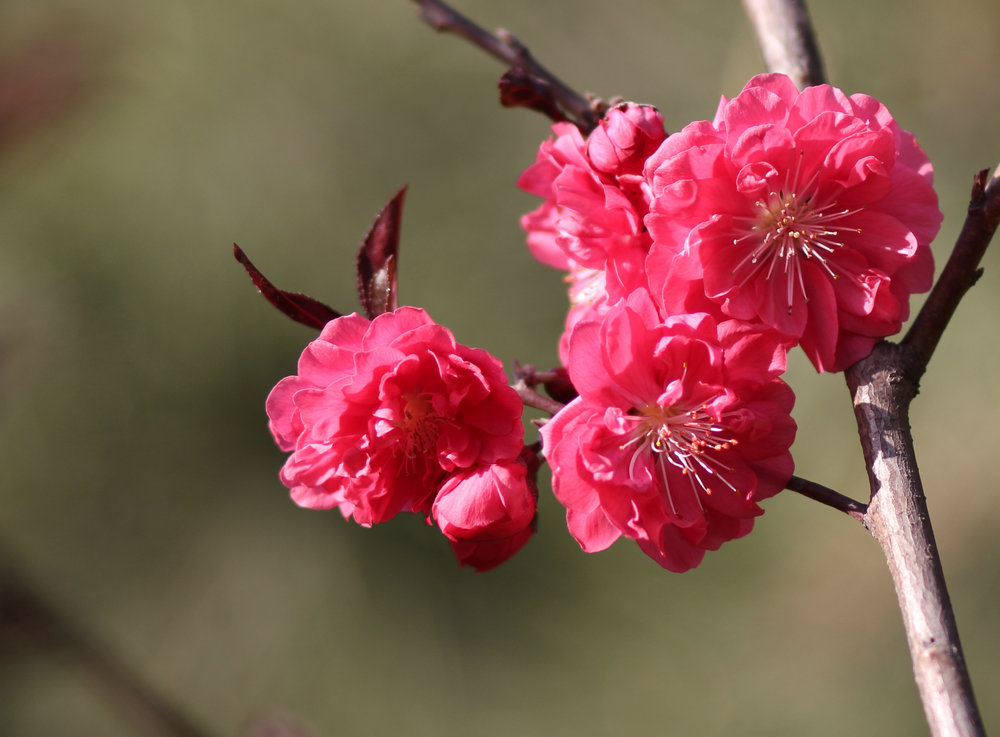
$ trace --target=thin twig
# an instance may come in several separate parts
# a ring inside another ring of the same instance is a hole
[[[804,0],[743,0],[745,8],[754,28],[766,67],[769,71],[786,73],[800,89],[812,85],[823,84],[826,80],[818,45]]]
[[[4,555],[0,555],[0,639],[5,640],[0,645],[22,649],[26,647],[67,657],[84,669],[96,687],[143,734],[165,737],[204,737],[206,733],[199,729],[183,714],[127,667],[89,637],[62,612],[44,599]]]
[[[586,134],[595,128],[601,116],[587,99],[573,90],[538,62],[524,45],[508,31],[500,29],[495,36],[479,26],[440,0],[412,0],[420,7],[419,14],[422,19],[437,31],[451,32],[465,39],[507,65],[524,69],[532,75],[543,80],[550,86],[555,100],[571,122],[575,124]]]
[[[981,275],[979,264],[1000,222],[1000,167],[990,179],[988,169],[981,170],[975,176],[966,219],[945,267],[902,343],[915,349],[920,357],[922,374],[936,347],[944,330],[952,317],[960,301]]]
[[[868,506],[830,488],[797,476],[793,476],[785,487],[790,490],[801,494],[806,497],[822,503],[846,514],[863,523]]]
[[[525,405],[547,412],[553,415],[565,406],[562,403],[539,394],[526,383],[523,378],[511,385],[511,386],[518,394]]]

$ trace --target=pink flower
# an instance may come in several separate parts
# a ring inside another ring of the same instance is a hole
[[[942,217],[932,185],[932,166],[910,132],[902,130],[882,104],[866,95],[848,96],[827,84],[800,91],[780,73],[755,76],[733,101],[723,98],[714,121],[694,122],[666,140],[645,165],[653,199],[646,220],[654,242],[647,261],[650,288],[665,314],[685,311],[675,296],[690,294],[681,284],[691,281],[728,316],[744,320],[759,320],[798,341],[819,371],[839,371],[868,354],[876,341],[899,330],[909,311],[909,294],[929,290],[934,270],[929,244],[937,234]]]
[[[505,461],[495,464],[478,467],[451,475],[441,487],[432,507],[432,514],[440,529],[449,540],[455,553],[462,565],[471,565],[479,571],[488,570],[507,560],[523,546],[534,532],[537,491],[525,463],[517,461]]]
[[[566,508],[569,531],[587,553],[605,549],[622,535],[635,540],[644,552],[668,570],[683,571],[698,565],[705,552],[751,531],[754,518],[763,512],[756,503],[782,490],[792,474],[793,462],[789,451],[796,429],[790,413],[795,398],[790,388],[777,377],[785,368],[785,347],[776,333],[735,319],[720,323],[703,313],[672,316],[662,323],[648,294],[639,291],[610,308],[601,321],[577,324],[570,341],[568,371],[580,396],[564,407],[542,429],[545,455],[551,467],[554,494]]]
[[[574,266],[565,277],[568,288],[570,307],[564,323],[564,329],[559,341],[559,358],[563,365],[567,362],[570,336],[574,326],[580,322],[599,319],[607,310],[610,302],[607,291],[607,273],[602,270]]]
[[[625,102],[611,108],[599,122],[598,127],[587,137],[586,154],[595,169],[618,180],[619,186],[627,190],[629,186],[640,187],[643,181],[637,177],[642,175],[646,161],[656,150],[665,137],[663,118],[654,107]]]
[[[571,309],[561,343],[565,345],[573,325],[585,316],[600,314],[611,303],[646,285],[645,261],[651,242],[642,222],[649,206],[649,194],[642,167],[664,138],[663,119],[654,107],[625,103],[610,109],[586,141],[574,125],[562,122],[551,127],[557,137],[541,144],[536,162],[521,175],[518,186],[545,199],[541,206],[521,219],[529,248],[540,262],[569,271]]]
[[[266,400],[271,430],[281,450],[292,452],[279,475],[298,505],[315,509],[339,508],[344,515],[367,527],[404,511],[428,515],[437,490],[450,474],[477,466],[516,458],[522,447],[521,400],[508,385],[501,363],[484,351],[458,344],[448,329],[434,323],[422,309],[403,307],[369,320],[354,313],[328,322],[318,339],[308,344],[299,361],[298,374],[279,381]]]
[[[654,108],[626,103],[609,111],[597,129],[585,140],[574,125],[560,122],[552,126],[556,139],[541,143],[536,162],[522,173],[517,186],[546,200],[539,208],[522,219],[522,225],[528,233],[528,243],[534,254],[544,263],[560,268],[583,267],[603,270],[608,260],[634,261],[634,252],[645,253],[650,245],[642,220],[648,208],[648,195],[642,172],[646,157],[653,152],[665,136],[660,115]]]
[[[523,189],[548,199],[539,208],[523,218],[522,225],[528,232],[528,244],[538,259],[549,265],[564,268],[574,265],[592,268],[604,268],[607,259],[629,254],[637,248],[644,254],[650,245],[645,237],[642,221],[645,209],[630,198],[614,179],[595,170],[585,154],[583,140],[575,126],[567,123],[560,123],[553,126],[558,138],[542,143],[537,163],[523,173],[518,183]]]

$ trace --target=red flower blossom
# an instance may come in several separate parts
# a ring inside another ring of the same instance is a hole
[[[449,330],[437,324],[421,309],[404,307],[369,320],[354,313],[331,321],[301,355],[297,375],[282,379],[266,400],[271,430],[281,450],[292,452],[279,475],[298,505],[316,509],[339,508],[343,514],[366,526],[389,519],[403,510],[428,515],[437,490],[451,473],[518,457],[522,447],[521,400],[508,385],[501,363],[484,351],[458,344]]]
[[[648,197],[642,172],[647,157],[654,152],[665,136],[661,116],[654,108],[626,103],[609,110],[597,129],[585,140],[574,124],[558,123],[551,127],[556,137],[541,144],[536,162],[522,173],[517,186],[546,200],[538,209],[522,218],[522,225],[528,233],[528,245],[539,261],[560,268],[583,267],[603,270],[608,260],[633,261],[636,250],[644,255],[650,245],[642,221],[648,207]]]
[[[902,130],[882,104],[866,95],[848,96],[826,84],[798,91],[788,78],[777,73],[755,76],[733,101],[723,98],[714,122],[694,122],[666,140],[645,165],[653,199],[645,221],[655,242],[646,261],[650,288],[666,315],[688,310],[676,300],[691,293],[682,283],[691,282],[726,315],[743,320],[759,320],[799,342],[818,371],[839,371],[868,354],[876,341],[899,330],[909,311],[909,294],[929,290],[934,270],[929,244],[937,234],[942,217],[932,185],[932,166],[910,132]]]
[[[523,462],[505,461],[456,473],[449,477],[441,487],[432,507],[432,514],[440,529],[449,540],[455,553],[462,565],[471,565],[479,571],[488,570],[507,560],[524,545],[534,532],[537,493],[532,476]]]
[[[777,377],[785,368],[785,347],[777,334],[735,319],[720,323],[704,313],[674,316],[662,323],[648,294],[639,291],[610,308],[600,321],[579,323],[570,340],[568,372],[580,395],[542,427],[545,455],[551,466],[554,493],[567,510],[568,529],[587,553],[604,549],[622,535],[637,541],[643,551],[667,569],[680,572],[698,565],[705,552],[751,531],[754,517],[763,513],[757,503],[783,489],[794,468],[789,450],[796,427],[789,414],[795,398],[790,388]]]
[[[649,196],[642,168],[665,136],[661,114],[650,106],[625,103],[610,109],[586,141],[575,126],[564,122],[551,126],[556,138],[542,143],[535,163],[522,173],[517,186],[545,199],[541,206],[521,219],[529,248],[538,260],[556,268],[567,270],[571,307],[560,344],[560,357],[565,362],[565,349],[572,327],[583,318],[600,316],[609,304],[646,285],[644,265],[651,242],[642,221],[648,210]]]

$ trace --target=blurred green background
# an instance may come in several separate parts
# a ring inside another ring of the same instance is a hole
[[[278,286],[311,294],[345,312],[355,309],[353,254],[376,211],[402,183],[409,183],[400,267],[401,301],[423,306],[465,343],[486,348],[506,361],[552,365],[565,299],[559,275],[531,261],[517,219],[537,203],[513,185],[547,133],[547,121],[533,113],[499,109],[494,85],[503,67],[454,37],[434,35],[405,0],[376,2],[16,0],[0,5],[0,55],[9,80],[19,58],[56,86],[47,116],[20,126],[0,154],[0,541],[43,592],[212,735],[243,735],[256,720],[279,714],[313,735],[742,735],[914,735],[925,730],[889,576],[874,540],[849,518],[788,492],[770,501],[752,536],[729,544],[687,575],[666,574],[626,541],[599,555],[584,555],[565,531],[559,507],[543,487],[540,532],[512,562],[481,576],[457,567],[443,538],[411,516],[370,531],[292,504],[276,476],[283,459],[267,432],[263,399],[314,333],[285,319],[260,298],[230,253],[235,240]],[[991,0],[846,1],[812,7],[832,83],[881,98],[933,159],[946,222],[934,251],[942,263],[961,223],[973,172],[1000,161],[999,4]],[[988,729],[1000,730],[1000,508],[993,456],[1000,432],[988,424],[1000,396],[998,255],[995,250],[935,356],[912,414],[919,459],[971,671]],[[488,27],[507,26],[571,86],[658,105],[672,130],[713,115],[719,94],[733,95],[763,66],[738,2],[548,0],[462,0],[457,7]],[[0,648],[0,735],[142,735],[96,694],[78,665],[28,649]],[[797,473],[863,499],[868,489],[847,392],[839,376],[817,376],[797,353],[787,379],[797,391]],[[8,94],[8,112],[31,107]]]

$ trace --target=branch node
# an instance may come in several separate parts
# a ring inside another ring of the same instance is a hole
[[[436,30],[452,32],[510,67],[521,67],[529,74],[542,80],[551,87],[552,96],[569,121],[573,123],[586,135],[596,127],[600,118],[591,107],[588,99],[573,90],[539,63],[531,54],[528,48],[506,29],[499,29],[493,35],[440,0],[413,0],[420,8],[418,16]]]

